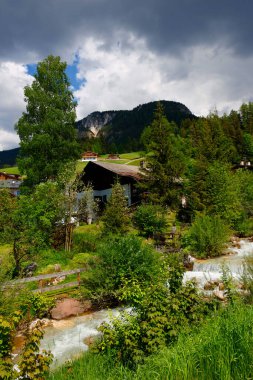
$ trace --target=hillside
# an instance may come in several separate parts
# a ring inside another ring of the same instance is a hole
[[[146,104],[140,105],[132,110],[111,111],[99,112],[94,112],[76,123],[79,138],[83,139],[86,137],[102,137],[109,146],[116,145],[118,151],[122,152],[140,149],[139,142],[141,134],[145,127],[149,125],[153,118],[155,109],[158,102],[154,101]],[[166,116],[169,121],[174,121],[179,127],[183,120],[189,118],[189,119],[196,118],[186,106],[180,103],[172,101],[161,101],[164,107]]]
[[[130,110],[95,112],[76,122],[78,137],[82,141],[93,138],[97,138],[103,140],[104,152],[113,152],[114,150],[118,152],[124,152],[135,151],[140,149],[139,139],[144,128],[150,124],[153,118],[157,103],[156,101],[141,105]],[[169,121],[174,121],[179,127],[183,120],[188,118],[191,119],[196,118],[186,106],[178,102],[168,101],[161,101],[164,107],[166,116]],[[6,165],[11,166],[15,165],[17,156],[20,148],[13,149],[0,152],[0,167],[4,167]],[[88,146],[85,148],[89,149],[94,148]]]
[[[16,159],[20,148],[15,148],[13,149],[12,149],[4,151],[0,151],[0,168],[2,168],[5,166],[14,166],[16,163]]]

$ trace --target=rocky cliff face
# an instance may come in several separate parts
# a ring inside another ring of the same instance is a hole
[[[110,124],[115,116],[116,115],[116,111],[106,111],[104,112],[94,112],[89,115],[85,118],[77,122],[76,125],[78,132],[79,139],[80,138],[84,137],[88,135],[90,137],[96,137],[100,131],[104,126],[110,125]]]

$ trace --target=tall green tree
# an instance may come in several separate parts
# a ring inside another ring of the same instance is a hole
[[[203,161],[206,165],[215,161],[229,162],[234,158],[236,151],[232,139],[225,134],[223,128],[221,120],[217,114],[212,114],[205,118],[200,118],[192,125],[191,134],[192,144],[195,149],[195,155],[197,159]]]
[[[26,106],[26,110],[15,127],[20,138],[20,156],[18,160],[18,165],[21,173],[26,175],[25,185],[32,186],[50,179],[55,179],[60,169],[68,162],[79,157],[79,145],[76,140],[76,135],[74,124],[76,117],[75,109],[76,105],[73,95],[70,89],[70,83],[65,72],[67,65],[65,62],[61,62],[60,57],[49,56],[38,64],[35,79],[31,85],[25,87],[24,91]]]
[[[176,135],[174,131],[176,127],[173,123],[169,123],[165,115],[163,107],[159,102],[154,115],[154,119],[150,126],[145,129],[142,136],[142,140],[146,149],[149,153],[146,157],[146,168],[142,169],[143,176],[141,186],[147,193],[148,198],[152,203],[172,204],[178,199],[178,186],[185,169],[185,158],[183,152],[183,139]]]
[[[242,125],[242,129],[246,132],[252,135],[253,135],[253,102],[249,102],[248,104],[244,103],[240,108],[240,113]]]
[[[127,208],[127,203],[125,195],[124,189],[118,181],[116,181],[112,188],[112,192],[110,197],[107,203],[102,219],[104,222],[104,233],[120,233],[126,231],[128,227],[130,220]]]
[[[40,249],[50,246],[52,242],[54,230],[63,216],[64,212],[62,205],[62,197],[59,193],[59,189],[56,183],[48,182],[39,184],[31,195],[23,195],[18,198],[14,198],[10,193],[4,190],[0,190],[0,207],[1,211],[0,224],[0,242],[11,244],[14,263],[13,275],[16,276],[20,275],[23,263],[30,256],[35,253]]]

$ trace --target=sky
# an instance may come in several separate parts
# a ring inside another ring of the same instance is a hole
[[[215,110],[221,113],[239,109],[241,104],[253,100],[253,24],[252,20],[253,8],[253,0],[71,0],[0,0],[0,150],[10,149],[18,146],[19,140],[14,130],[14,125],[25,110],[23,88],[32,83],[37,63],[51,54],[58,55],[69,64],[67,71],[74,95],[78,103],[76,112],[78,121],[92,112],[121,109],[131,109],[141,104],[156,100],[171,100],[183,103],[196,115],[203,116]]]

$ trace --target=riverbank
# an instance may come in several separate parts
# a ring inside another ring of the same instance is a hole
[[[111,316],[118,315],[120,309],[115,309],[110,311],[106,310],[97,311],[64,320],[54,321],[52,325],[45,328],[45,335],[41,345],[42,348],[51,350],[55,358],[54,366],[61,365],[64,361],[72,358],[87,350],[89,346],[85,343],[85,339],[98,335],[97,328],[103,321],[108,321]],[[195,261],[193,271],[185,272],[184,281],[195,279],[200,289],[209,291],[209,295],[224,301],[225,297],[224,292],[224,284],[222,290],[222,266],[224,262],[233,269],[233,275],[237,280],[239,285],[240,272],[243,267],[243,262],[248,255],[253,255],[253,242],[249,239],[243,239],[237,247],[232,247],[229,255],[211,259]],[[210,285],[210,289],[205,289],[207,283]]]
[[[232,379],[242,380],[252,378],[253,366],[253,353],[252,349],[253,343],[253,306],[239,303],[217,312],[207,319],[197,328],[192,330],[190,334],[181,334],[177,342],[173,345],[164,349],[156,354],[146,359],[144,364],[138,366],[134,371],[120,365],[116,365],[108,355],[99,355],[90,353],[86,353],[78,359],[69,362],[62,367],[51,373],[47,380],[67,380],[71,378],[73,380],[103,380],[107,379],[114,380],[170,380],[174,379],[181,380]]]

